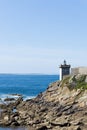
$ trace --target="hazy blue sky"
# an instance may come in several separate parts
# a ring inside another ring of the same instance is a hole
[[[59,65],[63,62],[64,59],[74,67],[81,66],[87,66],[87,0],[0,0],[0,73],[42,73],[57,74]]]

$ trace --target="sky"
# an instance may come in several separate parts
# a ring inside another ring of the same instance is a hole
[[[0,73],[22,73],[27,74],[31,73],[52,74],[58,74],[59,72],[59,65],[63,63],[64,60],[66,60],[67,64],[71,64],[72,67],[85,66],[87,66],[87,59],[86,61],[87,55],[87,1],[85,0],[0,0]]]

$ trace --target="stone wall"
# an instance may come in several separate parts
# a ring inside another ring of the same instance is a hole
[[[87,67],[78,67],[76,68],[71,68],[71,75],[77,74],[75,75],[80,74],[87,74]]]

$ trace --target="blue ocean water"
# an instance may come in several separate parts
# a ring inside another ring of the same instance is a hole
[[[49,84],[57,80],[59,80],[59,76],[57,75],[24,75],[8,74],[0,74],[0,98],[2,98],[6,96],[4,95],[13,94],[21,94],[25,97],[23,98],[31,98],[36,96],[41,92],[45,91]],[[0,130],[27,130],[27,128],[4,128],[0,127]]]
[[[59,76],[57,75],[24,75],[8,74],[0,74],[0,95],[7,94],[22,94],[24,96],[32,97],[38,95],[39,93],[45,91],[43,90],[47,90],[46,89],[50,83],[55,81],[59,79]]]

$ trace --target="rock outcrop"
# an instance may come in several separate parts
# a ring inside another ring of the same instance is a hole
[[[45,92],[39,94],[36,98],[32,99],[29,99],[25,101],[23,101],[22,97],[19,97],[15,102],[11,102],[8,104],[4,104],[0,105],[1,110],[0,113],[0,125],[3,126],[29,126],[33,128],[31,129],[38,130],[86,130],[87,126],[87,76],[85,75],[75,75],[73,76],[67,77],[63,80],[61,81],[57,81],[53,83],[51,83]]]

